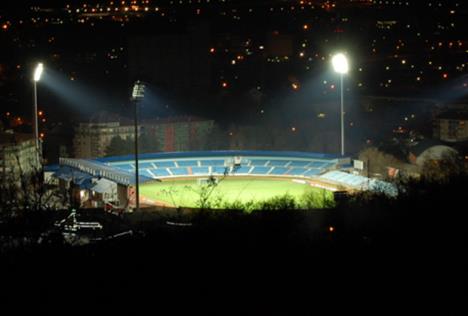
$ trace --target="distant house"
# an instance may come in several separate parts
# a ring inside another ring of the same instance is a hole
[[[468,141],[468,111],[464,110],[451,109],[438,115],[435,119],[434,124],[433,132],[434,138],[443,141],[452,143],[463,142]]]

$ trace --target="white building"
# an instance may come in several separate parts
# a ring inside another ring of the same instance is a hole
[[[122,123],[120,118],[114,115],[110,115],[107,113],[100,113],[91,119],[90,122],[80,123],[75,129],[75,133],[73,141],[74,157],[77,158],[89,158],[102,157],[105,153],[107,148],[114,137],[119,136],[123,139],[134,138],[134,126],[128,122]]]

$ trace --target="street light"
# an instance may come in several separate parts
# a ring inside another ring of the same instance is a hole
[[[332,59],[332,64],[335,71],[340,74],[341,98],[341,155],[344,156],[345,152],[344,128],[344,108],[343,85],[343,79],[344,75],[348,73],[349,69],[348,59],[343,53],[339,53],[334,55]]]
[[[37,160],[39,163],[40,159],[39,136],[38,129],[38,115],[37,94],[37,82],[40,81],[42,73],[43,73],[44,67],[42,63],[38,63],[35,68],[34,73],[33,79],[34,101],[34,131],[35,147],[37,155]]]
[[[136,201],[136,211],[139,211],[139,174],[138,151],[138,111],[138,102],[144,98],[145,84],[138,80],[134,84],[132,91],[132,100],[134,103],[134,124],[135,142],[134,140],[135,148],[135,173]]]

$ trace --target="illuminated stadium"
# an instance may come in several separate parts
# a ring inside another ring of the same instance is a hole
[[[233,205],[244,205],[248,203],[257,203],[288,195],[297,201],[308,194],[320,197],[319,206],[333,200],[333,192],[374,189],[383,183],[343,171],[351,168],[350,159],[327,154],[295,152],[253,151],[208,151],[206,152],[184,152],[145,154],[139,156],[140,203],[144,206],[193,207],[209,206],[215,208],[221,208]],[[123,208],[131,208],[135,203],[135,163],[133,155],[92,159],[77,159],[61,158],[60,168],[54,175],[65,182],[71,182],[79,188],[81,200],[99,196],[104,202],[111,201]],[[201,205],[200,200],[203,194],[202,189],[210,179],[215,183],[209,197],[210,203]]]

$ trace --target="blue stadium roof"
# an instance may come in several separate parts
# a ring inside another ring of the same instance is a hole
[[[367,190],[384,193],[390,196],[395,196],[399,193],[395,185],[390,183],[375,179],[368,178],[363,176],[352,174],[336,170],[325,173],[318,178],[325,180],[327,180],[346,186],[356,188],[363,190]]]

